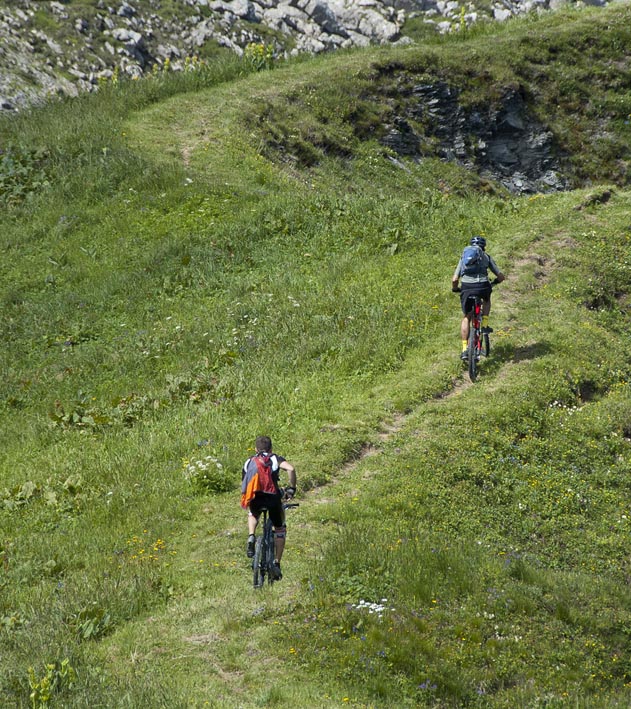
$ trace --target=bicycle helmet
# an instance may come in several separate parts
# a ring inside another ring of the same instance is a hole
[[[474,246],[478,246],[484,250],[486,247],[486,240],[484,237],[475,235],[477,236],[473,236],[470,240],[470,244]]]

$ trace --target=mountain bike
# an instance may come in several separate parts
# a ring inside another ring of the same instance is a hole
[[[265,582],[266,576],[270,586],[276,579],[272,570],[275,558],[275,545],[273,533],[273,525],[271,520],[268,516],[268,508],[262,507],[260,522],[262,525],[263,533],[256,538],[255,547],[255,551],[252,564],[253,574],[253,585],[255,589],[263,587]],[[299,503],[283,503],[283,509],[288,509],[298,507]]]
[[[473,306],[470,323],[467,352],[468,368],[468,373],[471,381],[476,382],[478,371],[478,364],[482,356],[488,357],[490,353],[490,338],[488,332],[482,332],[482,315],[483,301],[480,295],[474,294],[469,297],[473,302]],[[495,285],[497,281],[493,279],[491,286]],[[460,287],[454,292],[460,292]]]
[[[473,301],[473,309],[470,321],[470,328],[468,342],[468,371],[470,379],[473,383],[476,380],[478,371],[478,366],[481,356],[489,357],[490,351],[490,341],[489,334],[482,331],[482,298],[478,295],[470,296]]]

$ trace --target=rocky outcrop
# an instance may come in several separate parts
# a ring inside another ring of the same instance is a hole
[[[99,0],[92,5],[72,1],[0,0],[0,110],[15,110],[53,94],[73,95],[96,89],[100,81],[109,79],[115,71],[137,77],[167,62],[175,70],[184,68],[187,57],[206,54],[210,45],[219,45],[240,53],[252,42],[272,44],[278,56],[304,52],[315,53],[341,48],[406,41],[402,29],[408,17],[420,16],[439,32],[458,31],[461,27],[483,19],[502,20],[513,15],[552,7],[561,0],[508,0],[478,7],[473,2],[463,5],[453,0],[185,0],[168,4],[168,14],[159,0]],[[590,4],[605,4],[605,0],[590,0]]]
[[[404,115],[396,116],[381,142],[400,155],[419,159],[424,155],[435,155],[447,161],[453,161],[473,170],[482,176],[501,183],[513,194],[549,192],[567,189],[569,185],[562,173],[561,162],[563,156],[555,142],[553,134],[534,117],[530,115],[523,97],[517,90],[508,90],[495,105],[484,104],[478,107],[465,109],[459,102],[459,91],[443,82],[415,86],[406,101],[407,109]],[[424,125],[424,130],[416,131],[412,125]]]
[[[211,44],[227,47],[240,55],[249,43],[271,43],[277,56],[305,52],[313,53],[374,43],[398,41],[405,13],[377,0],[238,0],[185,0],[171,5],[169,15],[161,14],[158,0],[139,0],[135,2],[99,0],[94,8],[77,7],[71,2],[40,2],[36,0],[17,0],[0,3],[0,104],[4,110],[16,109],[51,94],[75,95],[80,92],[95,90],[101,80],[110,78],[115,70],[136,77],[168,61],[170,69],[184,69],[186,58],[205,54]]]

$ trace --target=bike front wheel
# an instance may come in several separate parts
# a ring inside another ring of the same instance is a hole
[[[490,340],[488,332],[483,334],[482,350],[484,357],[488,357],[490,353]]]

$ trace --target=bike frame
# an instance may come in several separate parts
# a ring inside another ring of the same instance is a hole
[[[274,583],[275,579],[271,571],[275,557],[275,542],[273,532],[273,525],[271,520],[268,515],[268,509],[264,507],[261,510],[261,516],[259,522],[262,526],[262,534],[256,539],[255,548],[255,554],[252,565],[253,573],[253,584],[255,588],[260,588],[264,586],[266,576],[270,585]],[[299,506],[299,503],[283,503],[283,509],[287,509]]]
[[[473,297],[474,301],[474,305],[472,315],[470,321],[470,338],[472,334],[475,354],[480,357],[482,346],[481,338],[482,316],[482,301],[481,297],[477,295]]]

